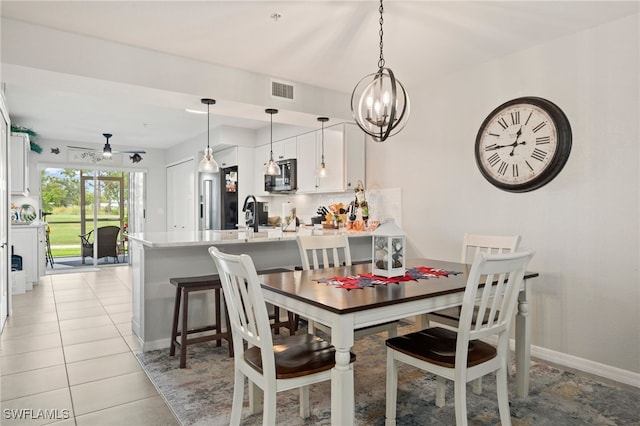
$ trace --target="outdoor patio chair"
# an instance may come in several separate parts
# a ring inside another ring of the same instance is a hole
[[[97,258],[111,257],[114,258],[114,263],[119,263],[118,254],[118,235],[120,231],[120,228],[116,226],[105,226],[97,229],[97,238],[98,242],[97,253]],[[82,263],[85,264],[85,257],[94,257],[94,242],[90,240],[93,233],[93,230],[85,234],[80,235],[82,250]]]

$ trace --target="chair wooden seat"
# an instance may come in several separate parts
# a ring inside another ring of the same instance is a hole
[[[386,346],[400,352],[434,364],[440,365],[447,368],[455,368],[455,357],[457,338],[457,333],[451,330],[438,327],[434,327],[405,335],[386,340]],[[496,356],[497,352],[495,347],[480,340],[469,341],[467,367],[471,367],[487,361]]]
[[[335,363],[335,348],[328,342],[318,337],[308,334],[285,337],[273,345],[275,357],[276,379],[286,379],[298,377],[328,370],[334,367]],[[263,373],[261,352],[259,347],[255,346],[245,351],[245,360],[261,374]],[[355,362],[355,355],[351,353],[351,362]]]
[[[222,306],[221,282],[218,275],[171,278],[170,283],[176,287],[176,291],[170,349],[170,356],[175,356],[176,347],[180,349],[180,368],[186,368],[187,346],[194,344],[215,340],[219,347],[223,339],[229,343],[229,356],[233,357],[234,352],[230,329],[222,330],[221,310]],[[196,328],[188,329],[188,309],[190,293],[213,289],[214,295],[215,323]],[[180,310],[182,310],[182,323],[179,331],[178,327],[180,316]],[[189,338],[188,335],[199,333],[198,337]],[[228,314],[225,307],[225,315],[228,325]]]

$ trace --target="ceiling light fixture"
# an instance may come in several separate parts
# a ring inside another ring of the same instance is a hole
[[[106,142],[103,149],[103,155],[102,153],[103,158],[109,159],[112,158],[112,150],[110,145],[109,140],[112,136],[112,134],[107,133],[103,133],[103,135],[106,139]]]
[[[388,137],[396,134],[404,128],[409,116],[410,105],[409,99],[404,87],[395,77],[391,69],[385,67],[385,62],[383,54],[383,1],[380,0],[379,12],[380,16],[379,21],[380,25],[379,36],[380,53],[377,72],[363,77],[354,88],[351,98],[351,107],[354,118],[359,127],[376,141],[381,142],[385,141]]]
[[[280,174],[280,168],[273,158],[273,115],[278,113],[277,109],[268,108],[264,111],[269,114],[270,114],[271,118],[271,125],[270,148],[270,155],[269,160],[266,165],[264,171],[265,175],[272,176],[276,176]]]
[[[322,123],[321,136],[321,159],[320,168],[318,172],[318,177],[323,178],[327,176],[327,171],[325,166],[324,147],[324,123],[330,120],[329,119],[328,117],[319,117],[316,119]]]
[[[215,173],[219,173],[219,166],[214,159],[212,154],[212,150],[210,146],[210,106],[216,103],[214,99],[204,98],[200,100],[202,103],[207,105],[207,147],[204,152],[204,157],[200,162],[198,166],[198,172]]]

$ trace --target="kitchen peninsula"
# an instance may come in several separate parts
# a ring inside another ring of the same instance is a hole
[[[239,230],[216,231],[154,232],[129,234],[130,253],[132,262],[133,302],[132,328],[141,343],[143,351],[147,351],[169,347],[175,294],[175,288],[169,282],[169,278],[178,277],[217,274],[215,265],[208,252],[209,246],[215,246],[224,252],[234,254],[247,254],[252,257],[257,270],[276,268],[294,268],[301,264],[295,232],[282,232],[278,230],[254,232]],[[189,305],[191,326],[204,325],[205,322],[212,322],[214,317],[213,297],[206,292],[192,294]],[[371,234],[367,232],[348,233],[352,260],[355,262],[371,259]],[[297,232],[311,233],[310,229]],[[196,323],[199,319],[203,324]]]

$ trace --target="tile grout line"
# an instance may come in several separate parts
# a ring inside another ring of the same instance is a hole
[[[71,389],[69,374],[66,356],[64,348],[64,343],[62,337],[62,333],[60,325],[60,319],[58,309],[58,304],[56,300],[56,291],[53,280],[50,276],[46,276],[50,281],[51,289],[54,302],[58,328],[58,331],[60,338],[61,349],[62,353],[67,383],[67,388],[71,404],[71,408],[73,419],[74,424],[77,425],[73,395]]]

